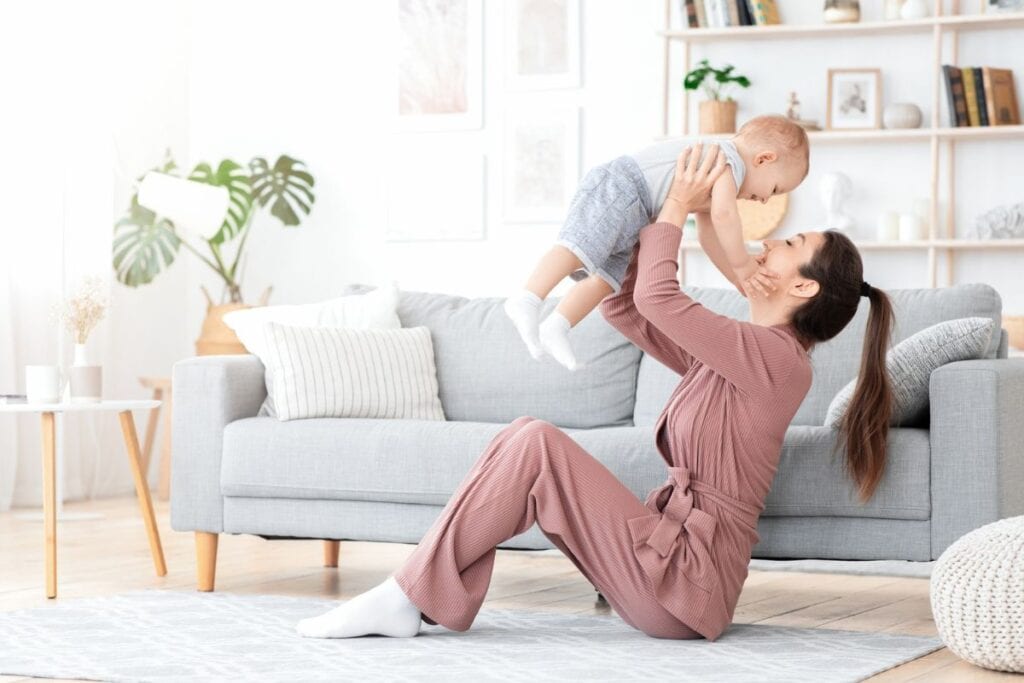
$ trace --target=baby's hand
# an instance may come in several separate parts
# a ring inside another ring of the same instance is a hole
[[[759,291],[762,295],[767,296],[776,289],[776,285],[772,280],[781,277],[778,273],[766,267],[760,266],[755,260],[751,259],[746,266],[736,269],[736,273],[738,278],[743,285],[744,290],[749,294],[757,294]]]

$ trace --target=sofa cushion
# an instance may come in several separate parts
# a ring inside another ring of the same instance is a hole
[[[282,422],[270,417],[251,417],[232,422],[225,428],[220,491],[230,497],[348,500],[444,505],[503,424],[348,418],[321,418]],[[827,455],[836,431],[820,427],[791,427],[787,433],[776,479],[767,502],[765,515],[850,516],[915,519],[929,518],[929,447],[927,430],[892,429],[890,435],[891,454],[884,479],[872,500],[863,506],[855,501],[854,487],[842,473],[838,456],[833,462]],[[566,429],[566,433],[616,475],[641,500],[667,478],[666,466],[656,450],[651,427],[610,427],[586,430]]]
[[[506,424],[523,415],[530,415],[568,429],[631,425],[635,399],[636,376],[641,352],[606,322],[597,310],[591,313],[569,332],[578,361],[587,366],[570,372],[548,356],[535,361],[502,308],[504,297],[476,298],[402,290],[397,311],[404,327],[426,326],[431,330],[441,401],[447,420]],[[560,299],[551,296],[542,304],[541,317],[553,310]],[[352,283],[346,290],[352,293],[368,292],[370,285]]]
[[[226,496],[354,500],[444,505],[496,434],[507,425],[491,423],[353,418],[319,418],[282,422],[270,417],[253,417],[234,421],[225,427],[221,476],[221,492]],[[664,480],[667,471],[653,444],[650,429],[627,426],[564,431],[616,474],[639,498]]]
[[[974,316],[986,317],[995,321],[997,331],[1001,325],[1001,299],[997,291],[987,284],[971,283],[936,289],[925,288],[885,290],[893,301],[895,322],[891,341],[893,345],[921,330],[943,321]],[[794,417],[792,425],[823,425],[829,404],[841,388],[857,375],[869,308],[868,300],[863,298],[857,312],[848,325],[833,339],[817,345],[811,353],[813,380],[811,388]],[[640,363],[637,384],[637,397],[633,418],[635,425],[653,425],[679,380],[679,375],[645,354]],[[714,288],[686,286],[682,290],[713,311],[741,320],[749,320],[749,308],[747,300],[733,288]],[[994,333],[981,358],[995,358],[1000,347],[1000,334]]]

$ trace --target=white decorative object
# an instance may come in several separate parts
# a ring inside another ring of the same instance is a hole
[[[25,370],[25,380],[27,400],[28,404],[45,403],[59,403],[62,390],[62,381],[60,367],[55,365],[26,365]]]
[[[879,216],[877,230],[877,240],[883,242],[897,241],[899,237],[899,215],[897,211],[883,211]]]
[[[992,670],[1024,673],[1024,516],[1014,516],[988,523],[969,532],[951,544],[937,559],[930,578],[929,595],[933,618],[939,636],[953,653],[974,665]]]
[[[561,88],[575,88],[580,86],[580,0],[508,0],[504,3],[506,32],[505,62],[507,66],[506,84],[509,89],[526,90]]]
[[[150,170],[143,178],[138,187],[138,201],[140,205],[172,220],[176,227],[193,234],[205,240],[209,240],[220,230],[229,206],[229,192],[226,186],[215,186]]]
[[[271,322],[266,324],[266,335],[270,348],[268,369],[273,378],[271,389],[278,419],[282,421],[307,418],[338,417],[395,419],[444,420],[430,330],[425,326],[396,329],[356,329],[325,327],[289,326]]]
[[[914,213],[902,213],[899,219],[899,239],[902,241],[918,241],[924,238],[923,232],[923,223],[920,217]]]
[[[905,20],[923,19],[929,15],[928,3],[924,0],[904,0],[900,10],[900,17]]]
[[[1024,202],[1012,205],[999,206],[977,217],[975,223],[975,233],[978,239],[1007,238],[1024,238]]]
[[[398,0],[398,61],[397,88],[398,96],[396,126],[402,130],[434,130],[479,129],[482,125],[482,45],[483,17],[482,0]]]
[[[826,211],[826,227],[844,231],[848,230],[853,224],[853,219],[842,210],[852,193],[852,183],[848,176],[840,172],[830,172],[823,175],[819,183],[819,192]]]
[[[900,11],[903,0],[884,0],[884,19],[889,20],[896,20],[900,19]]]
[[[563,219],[580,178],[579,145],[580,107],[571,106],[561,109],[552,107],[507,112],[505,122],[503,216],[505,221],[518,223],[539,222],[557,223]]]
[[[916,104],[901,102],[899,103],[892,103],[886,106],[883,111],[883,123],[885,128],[890,129],[899,129],[916,128],[920,126],[922,119],[922,113],[920,109]]]

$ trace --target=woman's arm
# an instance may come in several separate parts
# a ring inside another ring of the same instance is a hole
[[[672,341],[638,312],[634,302],[634,290],[637,277],[637,270],[639,243],[633,249],[632,256],[619,292],[605,297],[600,304],[600,311],[606,320],[639,348],[680,375],[684,375],[692,364],[692,356]]]
[[[677,256],[682,234],[680,227],[686,217],[688,203],[702,203],[716,176],[707,159],[698,169],[697,163],[687,164],[684,153],[680,158],[670,196],[655,223],[640,229],[637,264],[637,278],[633,293],[636,310],[661,333],[660,340],[676,346],[748,393],[758,394],[761,389],[775,386],[786,377],[777,372],[789,373],[791,364],[783,361],[793,353],[784,333],[714,313],[681,291],[677,278]]]

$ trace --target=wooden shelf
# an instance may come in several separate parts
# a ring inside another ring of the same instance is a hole
[[[832,24],[783,24],[764,26],[749,26],[714,28],[703,28],[660,31],[659,35],[671,40],[694,42],[740,40],[757,40],[781,38],[793,38],[836,37],[858,35],[896,35],[933,32],[935,28],[961,31],[1000,28],[1013,28],[1024,26],[1024,11],[973,15],[951,15],[912,20],[863,22]]]
[[[945,239],[906,241],[853,241],[859,250],[926,250],[930,248],[958,250],[981,250],[1024,249],[1024,239],[1009,239],[995,238],[986,240],[968,239]],[[681,242],[681,249],[685,251],[702,251],[699,243],[693,240]],[[760,251],[762,247],[762,241],[746,241],[746,247]]]
[[[1009,125],[1005,126],[961,127],[952,128],[946,127],[936,128],[848,130],[836,130],[808,131],[808,136],[812,143],[847,143],[869,141],[930,141],[933,136],[943,140],[978,140],[1024,138],[1024,125]],[[726,139],[733,134],[701,135],[705,139]],[[655,140],[664,140],[676,138],[681,136],[658,136]]]

